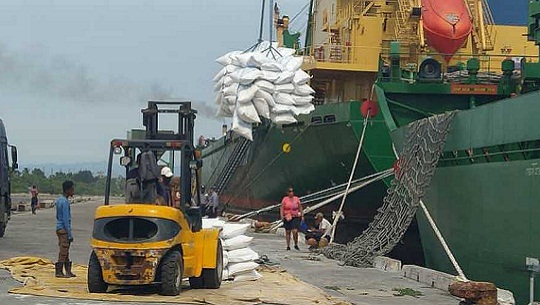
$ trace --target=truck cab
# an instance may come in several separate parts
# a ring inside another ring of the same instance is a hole
[[[6,130],[2,120],[0,118],[0,237],[3,237],[5,233],[6,227],[11,215],[11,198],[10,175],[11,171],[18,168],[17,159],[17,148],[8,144]],[[11,154],[11,159],[12,163],[10,164],[8,156],[8,148],[10,148]]]

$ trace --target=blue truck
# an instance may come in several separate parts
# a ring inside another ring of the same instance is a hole
[[[11,196],[10,175],[12,171],[18,169],[17,156],[17,148],[9,144],[7,139],[6,130],[2,120],[0,118],[0,237],[3,237],[5,232],[6,227],[11,215]],[[11,165],[8,158],[8,157],[8,150],[11,150]]]

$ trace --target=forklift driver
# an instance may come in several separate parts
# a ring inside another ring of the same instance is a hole
[[[152,204],[156,203],[157,195],[157,185],[160,174],[159,168],[153,152],[148,151],[137,154],[136,163],[137,167],[133,168],[127,173],[126,180],[126,203],[143,203]]]

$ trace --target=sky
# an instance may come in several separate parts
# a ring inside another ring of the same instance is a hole
[[[173,98],[191,100],[200,113],[196,121],[196,135],[219,136],[223,120],[215,117],[212,78],[221,68],[214,60],[229,51],[246,49],[257,41],[261,2],[250,0],[199,0],[195,1],[175,0],[76,0],[1,0],[0,5],[0,117],[5,123],[10,142],[18,146],[20,163],[89,162],[106,160],[109,140],[116,137],[126,137],[126,130],[142,127],[140,110],[150,98]],[[283,12],[297,13],[305,4],[305,0],[287,0],[280,3]]]
[[[148,99],[174,98],[191,100],[200,113],[196,121],[196,135],[219,136],[223,120],[215,117],[213,86],[211,80],[221,67],[213,60],[231,50],[243,50],[255,43],[258,36],[261,1],[247,0],[145,0],[1,0],[0,5],[0,115],[6,126],[10,142],[19,147],[19,162],[23,164],[97,162],[106,160],[110,138],[125,137],[127,130],[142,127],[140,110]],[[496,21],[507,23],[525,23],[525,9],[527,1],[490,0]],[[307,4],[308,0],[278,0],[283,13],[293,16]],[[292,26],[293,30],[304,30],[303,23],[304,14]]]

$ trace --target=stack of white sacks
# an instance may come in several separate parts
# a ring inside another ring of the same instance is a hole
[[[245,281],[261,279],[262,275],[255,270],[259,265],[253,261],[258,259],[259,255],[249,247],[253,237],[249,237],[244,234],[250,226],[249,224],[227,223],[218,219],[203,219],[203,228],[221,228],[220,237],[223,248],[223,266],[224,264],[223,276],[223,280]]]
[[[310,76],[300,68],[303,62],[303,57],[294,56],[295,50],[287,48],[277,48],[271,53],[268,48],[269,43],[265,42],[259,45],[257,49],[251,52],[233,51],[215,60],[224,67],[214,78],[215,85],[214,89],[217,93],[216,103],[219,105],[218,116],[233,118],[232,130],[246,138],[252,140],[252,123],[261,123],[260,117],[268,119],[277,124],[289,124],[297,122],[296,116],[300,114],[308,114],[315,109],[312,103],[314,90],[308,84]]]

